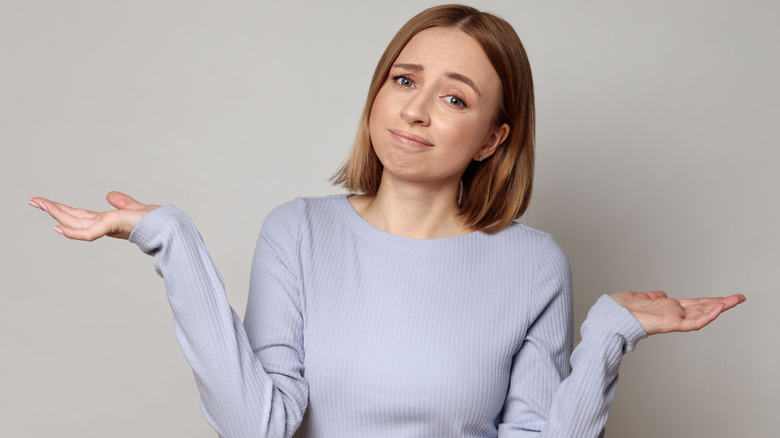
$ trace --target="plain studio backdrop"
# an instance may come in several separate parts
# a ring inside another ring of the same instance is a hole
[[[129,243],[106,238],[91,244],[69,241],[51,230],[55,221],[25,203],[38,194],[89,209],[106,209],[105,193],[116,188],[149,203],[174,203],[193,217],[223,275],[232,305],[243,315],[253,248],[262,222],[270,209],[295,197],[342,192],[326,181],[349,151],[373,69],[390,37],[408,19],[433,1],[364,2],[45,1],[1,0],[0,5],[0,144],[2,148],[2,291],[0,307],[0,435],[18,437],[214,437],[202,416],[193,377],[176,343],[162,280],[153,271],[152,260]],[[529,53],[536,85],[538,123],[536,184],[531,208],[521,222],[552,233],[570,257],[574,276],[577,328],[599,295],[624,290],[661,289],[678,298],[744,293],[749,301],[698,333],[657,336],[643,341],[624,359],[616,401],[608,424],[607,437],[775,437],[779,428],[778,286],[780,155],[777,147],[780,93],[780,8],[775,1],[542,2],[504,0],[470,3],[502,16],[515,26]]]

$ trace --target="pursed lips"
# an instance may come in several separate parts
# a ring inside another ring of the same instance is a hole
[[[389,129],[388,131],[395,140],[407,146],[415,148],[422,148],[435,146],[425,138],[410,133],[402,130]]]

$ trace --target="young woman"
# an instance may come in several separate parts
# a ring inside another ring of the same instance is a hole
[[[700,329],[726,310],[744,301],[744,296],[682,300],[669,299],[661,292],[625,292],[598,299],[582,328],[583,340],[572,354],[573,324],[570,274],[566,257],[550,236],[513,222],[529,205],[533,172],[534,104],[530,68],[523,47],[511,26],[501,19],[465,6],[446,5],[428,9],[410,20],[391,41],[375,71],[351,157],[333,179],[354,195],[297,199],[272,211],[262,229],[253,263],[249,301],[243,325],[226,300],[221,279],[189,217],[175,207],[144,205],[116,191],[106,197],[117,210],[100,213],[73,208],[38,197],[29,201],[61,223],[54,229],[68,238],[91,241],[105,235],[128,239],[155,258],[156,269],[164,277],[180,343],[196,377],[206,418],[222,437],[339,437],[593,437],[602,433],[612,401],[621,355],[648,334]]]

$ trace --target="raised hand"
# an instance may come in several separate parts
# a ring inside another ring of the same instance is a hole
[[[119,192],[113,191],[106,196],[107,201],[118,210],[98,212],[71,207],[39,197],[35,197],[29,201],[30,205],[47,212],[60,223],[53,230],[71,239],[92,241],[104,236],[127,239],[134,228],[147,213],[159,207],[155,205],[147,205],[138,202],[128,195]]]
[[[652,291],[650,292],[623,292],[611,295],[613,299],[630,311],[642,326],[648,335],[673,332],[686,332],[700,329],[714,320],[723,312],[747,300],[742,294],[737,294],[726,297],[683,299],[670,299],[663,291]]]

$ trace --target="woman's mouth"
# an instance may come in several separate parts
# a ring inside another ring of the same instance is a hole
[[[413,148],[425,148],[435,146],[425,138],[410,133],[402,130],[390,129],[388,130],[391,136],[391,137],[400,143]]]

